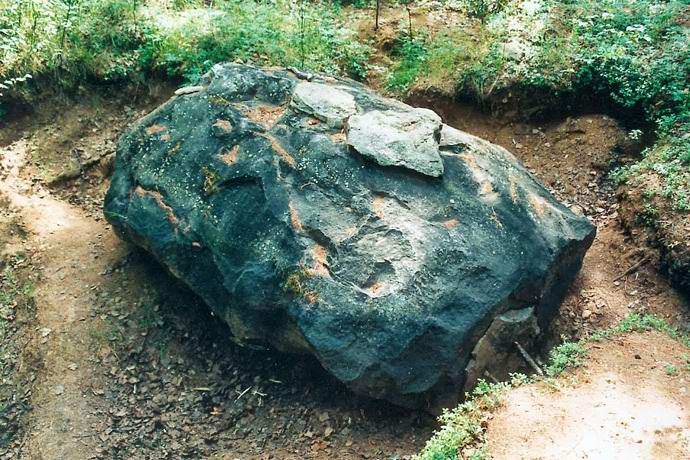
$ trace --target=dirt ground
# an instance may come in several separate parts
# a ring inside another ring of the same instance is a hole
[[[688,348],[658,331],[642,334],[633,334],[600,344],[589,345],[590,355],[585,366],[577,370],[563,387],[555,389],[544,383],[522,387],[509,392],[502,407],[488,423],[489,454],[496,460],[549,459],[573,460],[578,459],[651,459],[682,460],[690,458],[690,374]]]
[[[148,89],[137,97],[88,93],[72,101],[52,100],[0,127],[0,188],[27,238],[13,242],[12,251],[29,251],[34,272],[40,275],[35,295],[35,317],[28,346],[41,350],[29,398],[33,409],[24,418],[22,432],[0,450],[0,458],[55,459],[119,458],[318,459],[406,459],[419,450],[435,428],[433,417],[353,396],[308,358],[280,355],[268,350],[244,348],[231,342],[228,330],[191,294],[180,286],[147,257],[118,239],[99,212],[116,139],[125,126],[171,94],[168,87]],[[435,107],[450,124],[509,148],[572,209],[593,219],[599,231],[580,274],[562,306],[550,343],[562,334],[574,338],[616,322],[631,312],[653,312],[680,326],[688,325],[688,305],[656,271],[655,254],[630,242],[618,223],[615,196],[605,174],[625,135],[610,117],[587,115],[545,124],[521,124],[493,119],[467,106],[418,99],[415,104]],[[539,433],[558,421],[574,444],[587,425],[576,424],[568,411],[579,398],[597,405],[609,373],[621,371],[621,382],[648,379],[649,391],[620,393],[620,403],[664,413],[664,417],[688,416],[687,378],[666,378],[658,372],[626,374],[630,361],[627,345],[641,347],[644,364],[672,358],[664,352],[668,339],[649,333],[610,349],[596,350],[595,357],[582,372],[591,376],[553,399],[561,418],[543,410],[531,413],[530,426]],[[490,439],[524,435],[524,430],[491,423]],[[531,403],[529,390],[521,390],[505,411]],[[547,451],[533,450],[524,458],[558,458]],[[663,392],[649,394],[658,384],[666,387]],[[500,444],[491,445],[500,457]],[[648,433],[642,443],[653,443]]]

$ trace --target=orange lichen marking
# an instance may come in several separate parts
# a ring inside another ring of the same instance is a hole
[[[327,255],[328,255],[326,247],[322,245],[317,243],[312,247],[311,254],[314,261],[314,265],[310,271],[314,276],[331,277],[330,272],[328,266]]]
[[[372,209],[375,215],[380,218],[383,219],[385,216],[383,209],[385,202],[385,196],[381,194],[375,194],[372,203]]]
[[[231,132],[233,128],[232,124],[230,121],[222,119],[217,119],[213,124],[212,126],[220,129],[227,133]]]
[[[331,140],[337,143],[341,143],[346,141],[346,135],[343,131],[339,131],[341,132],[334,133],[330,135]]]
[[[374,295],[378,293],[384,286],[384,284],[377,280],[370,286],[365,290],[369,293],[369,294]]]
[[[273,149],[289,166],[294,168],[296,166],[296,162],[294,158],[282,147],[276,139],[269,135],[263,134],[258,134],[265,138],[270,142]]]
[[[488,181],[483,181],[480,186],[480,193],[483,195],[487,195],[493,192],[493,188],[492,184]]]
[[[354,227],[349,227],[344,230],[345,235],[349,238],[353,236],[358,232],[358,228],[353,226]]]
[[[170,206],[165,203],[162,196],[159,192],[147,190],[141,187],[142,186],[137,186],[135,190],[136,194],[141,197],[148,196],[154,199],[156,203],[159,207],[165,211],[167,219],[172,225],[177,226],[179,221],[173,210]]]
[[[491,213],[490,219],[496,224],[498,228],[503,228],[503,225],[495,211],[496,210],[492,210],[492,215]]]
[[[459,224],[459,220],[454,218],[445,221],[441,224],[447,229],[452,229],[458,226]]]
[[[167,133],[163,135],[162,135],[160,139],[163,141],[169,141],[171,139],[171,135]]]
[[[318,295],[315,291],[309,291],[304,294],[305,301],[306,300],[309,304],[313,304],[316,303],[318,299]]]
[[[509,176],[509,191],[512,202],[517,204],[518,198],[517,182],[515,180],[513,173],[511,172]]]
[[[167,130],[167,127],[163,125],[158,124],[154,124],[146,128],[145,131],[147,135],[152,135],[157,134],[163,132]]]
[[[498,196],[494,190],[493,185],[487,172],[480,167],[474,155],[467,153],[463,153],[458,155],[465,163],[471,172],[474,180],[479,186],[479,191],[480,195],[490,200],[498,198]]]
[[[244,111],[243,110],[244,115],[251,120],[269,128],[276,122],[285,111],[285,108],[280,106],[258,106]]]
[[[534,193],[529,193],[528,200],[531,206],[536,213],[538,217],[542,217],[545,213],[546,209],[546,204],[543,198],[540,197]]]
[[[228,151],[226,148],[222,148],[219,157],[223,162],[230,166],[234,165],[237,161],[239,151],[239,147],[240,146],[236,145]]]
[[[299,215],[298,215],[297,211],[292,202],[289,202],[288,206],[289,208],[290,218],[291,224],[294,229],[299,232],[303,232],[303,227],[299,219]]]

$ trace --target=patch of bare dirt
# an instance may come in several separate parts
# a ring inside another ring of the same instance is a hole
[[[0,184],[0,190],[21,216],[31,234],[28,244],[35,248],[33,263],[42,269],[44,277],[38,285],[34,297],[36,305],[36,323],[39,332],[24,346],[40,351],[41,368],[31,399],[33,408],[29,423],[30,428],[23,441],[20,452],[25,458],[89,458],[94,450],[91,436],[85,435],[99,420],[95,411],[97,406],[88,393],[88,386],[93,380],[94,368],[88,345],[84,339],[88,336],[91,288],[97,283],[106,257],[94,257],[94,249],[100,245],[99,234],[103,230],[97,222],[85,217],[81,211],[54,197],[40,185],[26,182],[22,177],[22,170],[28,160],[26,145],[20,141],[3,147],[0,162],[3,180]]]
[[[30,114],[19,115],[5,122],[0,121],[0,147],[10,146],[17,151],[21,150],[23,157],[19,173],[26,186],[44,185],[44,193],[51,192],[63,200],[85,209],[89,217],[101,218],[102,199],[107,189],[107,183],[104,179],[109,175],[115,152],[116,142],[123,128],[158,105],[170,96],[174,88],[168,84],[153,83],[149,86],[105,93],[84,89],[73,97],[61,96],[39,101]]]
[[[570,382],[557,389],[542,383],[522,387],[506,393],[503,407],[489,420],[487,430],[489,453],[495,460],[542,459],[657,459],[680,460],[690,458],[690,371],[687,347],[659,332],[649,332],[642,334],[632,334],[588,346],[590,355],[583,367],[575,371]]]
[[[39,272],[31,263],[31,251],[23,246],[28,236],[23,223],[4,195],[0,191],[0,456],[3,451],[14,452],[20,444],[21,438],[20,434],[26,421],[26,416],[30,409],[31,393],[36,370],[40,365],[36,355],[36,351],[25,346],[31,340],[35,326],[35,307],[32,296],[32,287],[38,278]]]

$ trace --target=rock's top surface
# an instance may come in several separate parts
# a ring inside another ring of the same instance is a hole
[[[460,396],[463,386],[490,368],[493,376],[512,369],[513,338],[526,346],[547,326],[595,234],[592,225],[557,202],[506,150],[441,124],[438,115],[381,97],[356,82],[320,77],[307,84],[289,72],[236,65],[217,65],[193,92],[181,93],[133,126],[120,141],[112,184],[106,199],[105,214],[120,234],[147,249],[177,277],[184,281],[229,325],[236,340],[269,342],[279,349],[313,354],[329,372],[358,392],[410,406]]]

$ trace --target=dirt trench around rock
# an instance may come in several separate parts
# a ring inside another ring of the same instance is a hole
[[[39,333],[29,345],[41,349],[43,367],[33,395],[31,421],[32,430],[27,435],[24,453],[28,458],[90,458],[94,448],[92,432],[100,419],[100,405],[93,397],[92,388],[97,385],[95,366],[89,347],[89,333],[94,327],[91,306],[94,288],[103,282],[101,275],[105,268],[120,256],[116,237],[104,227],[103,222],[86,217],[82,211],[55,197],[46,188],[33,186],[22,179],[20,172],[27,162],[27,152],[22,142],[3,150],[2,165],[5,176],[0,184],[0,191],[19,212],[32,236],[29,244],[38,250],[39,258],[31,262],[42,271],[43,277],[35,293],[37,308],[36,326]]]
[[[227,330],[192,295],[179,286],[145,256],[117,239],[100,215],[100,204],[108,183],[99,167],[86,168],[76,178],[50,187],[36,177],[42,165],[42,149],[50,149],[51,164],[60,169],[60,158],[75,157],[91,158],[110,155],[116,138],[127,124],[153,106],[156,101],[129,102],[104,97],[96,103],[57,103],[40,107],[41,117],[25,116],[0,129],[0,189],[20,215],[31,236],[25,244],[37,255],[31,263],[44,274],[37,287],[35,331],[31,346],[41,350],[42,364],[32,392],[32,409],[24,423],[25,431],[7,450],[8,458],[205,458],[407,458],[419,450],[436,426],[428,415],[398,409],[351,395],[310,360],[245,348],[229,343]],[[605,175],[621,130],[611,118],[590,114],[547,124],[522,124],[492,119],[467,106],[445,104],[435,107],[448,123],[499,144],[514,152],[558,197],[590,217],[598,227],[597,237],[573,286],[564,301],[552,332],[552,344],[561,334],[576,338],[615,323],[632,312],[652,312],[679,326],[688,325],[687,304],[656,271],[654,254],[630,241],[618,223],[615,197]],[[625,368],[627,357],[606,348],[599,350],[606,357],[589,362],[591,372],[601,372],[615,364]],[[687,410],[687,399],[676,399],[672,404],[662,398],[659,404],[670,411]],[[641,346],[652,349],[666,342],[656,334],[645,334]],[[512,435],[505,426],[489,432],[489,438]],[[537,427],[549,418],[538,413],[529,424]],[[599,393],[583,388],[582,398],[593,398]],[[626,275],[627,270],[646,257],[647,261]],[[574,414],[564,411],[561,422],[568,421]],[[676,386],[688,381],[678,379],[667,382]],[[60,129],[65,123],[74,129]]]

